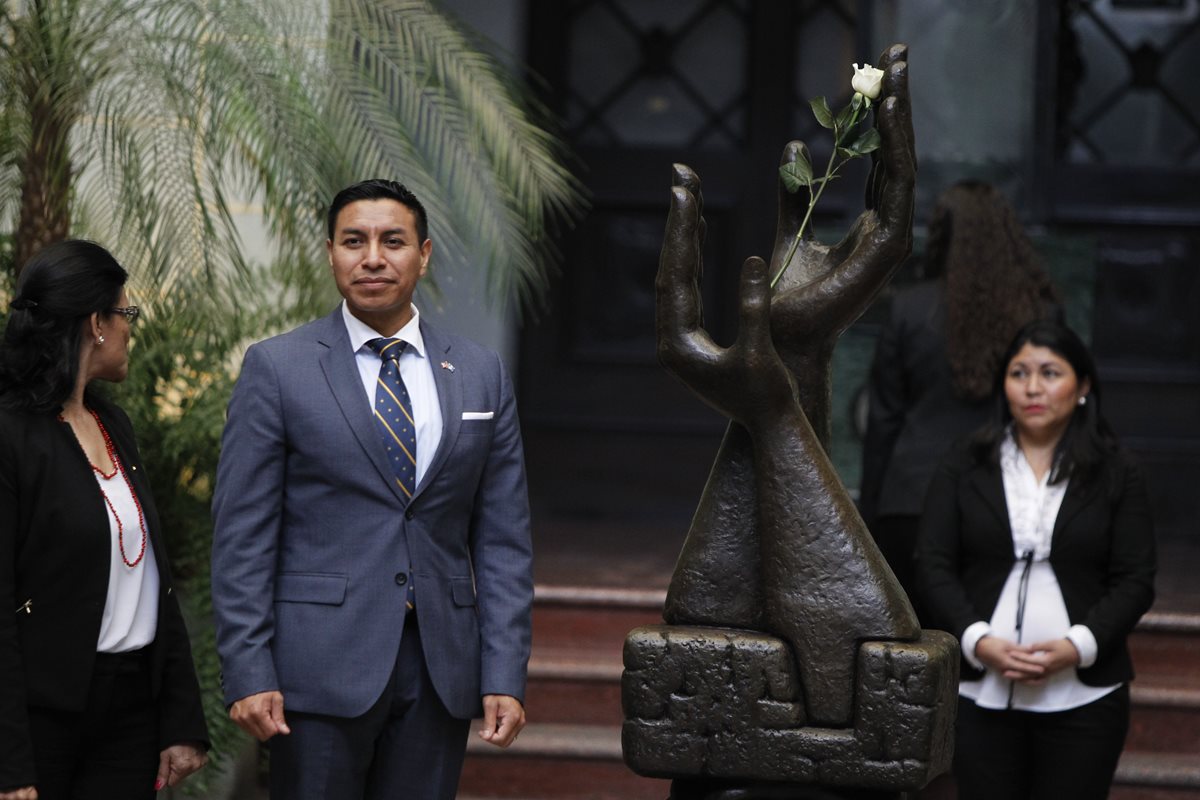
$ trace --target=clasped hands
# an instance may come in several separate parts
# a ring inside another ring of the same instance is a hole
[[[1057,672],[1077,666],[1080,661],[1079,652],[1071,641],[1065,638],[1050,640],[1023,645],[992,635],[986,635],[977,642],[975,649],[975,657],[987,667],[1007,679],[1031,685],[1040,685]]]

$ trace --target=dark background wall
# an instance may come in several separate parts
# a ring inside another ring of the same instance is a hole
[[[520,395],[536,510],[543,519],[585,518],[658,525],[681,540],[725,423],[664,374],[653,356],[653,281],[665,218],[672,161],[691,164],[703,177],[708,228],[703,291],[708,324],[720,341],[732,338],[731,298],[737,269],[746,255],[768,255],[774,232],[776,164],[785,141],[805,138],[821,164],[829,145],[809,113],[808,99],[825,94],[836,108],[848,101],[850,64],[874,58],[889,42],[907,41],[919,159],[917,245],[920,251],[927,211],[943,186],[965,176],[983,177],[999,185],[1017,206],[1068,303],[1068,319],[1092,342],[1106,386],[1106,414],[1150,470],[1157,519],[1165,543],[1200,550],[1200,195],[1200,81],[1200,3],[1195,0],[1076,0],[1062,4],[1029,0],[902,0],[867,2],[848,0],[529,0],[528,59],[546,82],[546,101],[563,116],[593,198],[593,211],[563,243],[567,263],[543,316],[520,335]],[[887,294],[842,338],[835,361],[835,462],[848,486],[858,484],[858,401]],[[862,172],[834,183],[818,208],[817,232],[834,241],[861,209]],[[897,285],[916,278],[916,258],[896,278]]]

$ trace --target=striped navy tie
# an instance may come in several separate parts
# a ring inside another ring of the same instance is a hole
[[[380,355],[382,360],[375,393],[374,415],[386,448],[389,462],[398,485],[407,499],[411,499],[416,487],[416,437],[411,400],[400,374],[399,358],[407,343],[400,339],[378,338],[367,342],[368,347]]]
[[[367,342],[367,346],[380,355],[382,361],[377,381],[373,413],[382,437],[395,480],[406,500],[411,500],[416,487],[416,434],[411,400],[400,373],[399,359],[407,343],[401,339],[378,338]],[[413,609],[415,596],[414,583],[410,575],[407,580],[407,606]]]

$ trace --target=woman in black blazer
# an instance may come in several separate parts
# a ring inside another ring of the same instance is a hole
[[[0,597],[9,609],[0,618],[0,800],[50,800],[79,797],[151,798],[160,787],[172,786],[204,764],[207,735],[188,638],[175,596],[148,481],[127,415],[93,391],[93,380],[122,381],[127,374],[130,325],[139,315],[125,295],[126,272],[103,247],[86,241],[68,241],[45,247],[21,271],[0,353]]]
[[[1128,727],[1132,665],[1125,640],[1154,598],[1155,546],[1146,486],[1141,472],[1121,449],[1099,412],[1100,388],[1091,357],[1075,333],[1055,322],[1034,322],[1021,330],[1006,353],[997,381],[997,423],[945,458],[929,489],[919,535],[917,565],[925,606],[934,625],[959,636],[963,657],[954,770],[961,798],[1041,798],[1093,800],[1107,796]]]

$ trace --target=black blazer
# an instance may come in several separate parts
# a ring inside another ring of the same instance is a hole
[[[1112,455],[1090,481],[1071,479],[1055,522],[1049,560],[1057,576],[1071,624],[1087,625],[1098,643],[1098,658],[1093,666],[1078,670],[1079,679],[1087,685],[1104,686],[1131,680],[1134,672],[1125,639],[1154,600],[1155,542],[1145,480],[1140,469],[1123,452]],[[967,627],[978,621],[989,621],[1014,562],[1012,536],[999,465],[977,463],[961,445],[945,458],[931,483],[921,525],[917,551],[917,572],[922,595],[934,625],[960,638]],[[965,680],[983,675],[964,660],[962,666]]]
[[[91,468],[70,427],[51,414],[24,414],[0,409],[0,687],[0,790],[36,784],[26,709],[31,706],[82,712],[86,704],[107,590],[110,538],[107,512]],[[151,650],[152,688],[158,705],[160,747],[187,741],[207,742],[207,734],[187,632],[174,593],[159,520],[128,417],[116,406],[99,399],[91,403],[110,435],[141,503],[161,580],[157,634]]]
[[[945,343],[946,312],[941,281],[920,283],[899,291],[891,301],[889,319],[880,333],[870,374],[867,429],[864,437],[859,508],[869,528],[881,516],[919,516],[925,494],[939,463],[952,443],[985,423],[992,405],[988,400],[966,401],[956,395]]]

